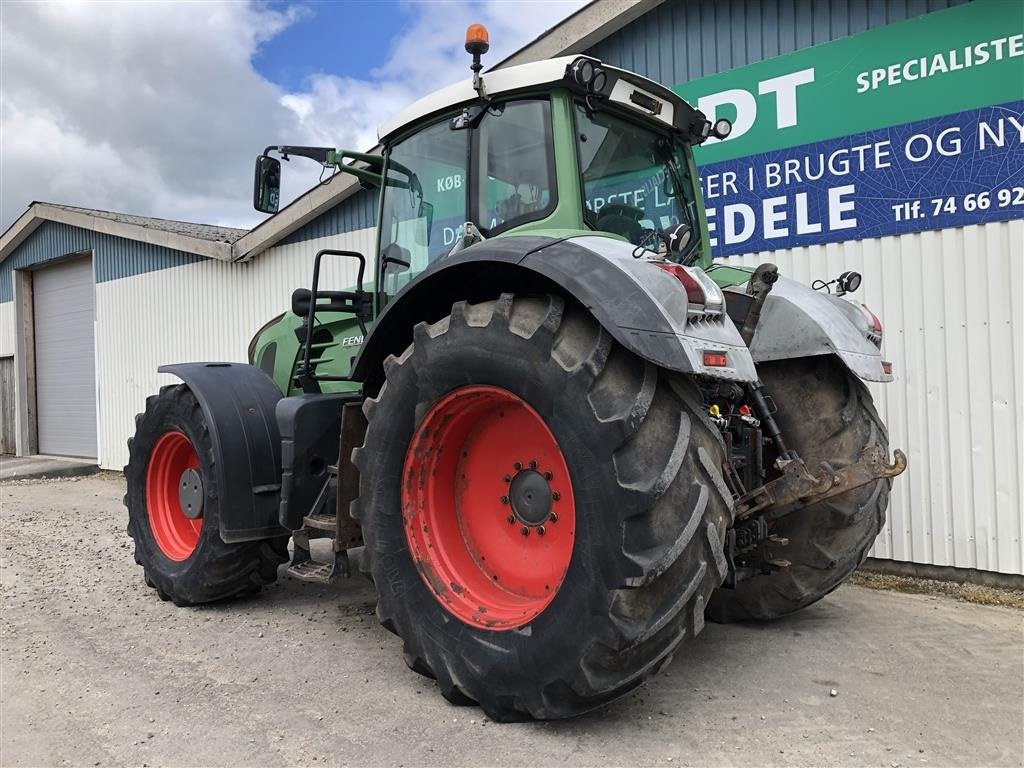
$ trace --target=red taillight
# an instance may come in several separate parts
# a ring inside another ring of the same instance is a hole
[[[890,361],[882,361],[881,365],[884,373],[888,375],[892,375],[893,365]]]
[[[703,354],[703,362],[706,367],[727,367],[727,355],[723,352],[713,352],[705,351]]]
[[[686,291],[688,302],[703,305],[706,303],[706,295],[704,289],[697,280],[681,265],[670,262],[651,261],[650,263],[668,273],[677,279],[683,286]]]
[[[861,304],[860,306],[868,316],[872,325],[872,331],[880,336],[883,332],[883,327],[879,318],[865,305]]]

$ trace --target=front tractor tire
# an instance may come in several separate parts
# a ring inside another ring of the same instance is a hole
[[[124,501],[128,511],[128,532],[135,542],[135,561],[144,568],[145,581],[162,598],[183,607],[252,593],[276,580],[278,566],[287,559],[287,537],[251,542],[227,544],[220,538],[219,525],[220,498],[213,478],[216,461],[209,431],[200,405],[187,385],[164,386],[157,395],[147,398],[146,411],[136,417],[136,434],[129,442],[129,462],[125,469],[127,492]]]
[[[813,604],[838,587],[862,563],[884,523],[892,480],[882,479],[777,519],[770,531],[789,542],[772,553],[791,562],[790,566],[767,575],[758,575],[738,583],[735,589],[719,589],[710,603],[708,617],[715,621],[768,620],[784,616]],[[777,408],[775,417],[786,440],[814,472],[823,460],[838,468],[856,462],[866,447],[878,444],[888,454],[888,435],[865,385],[834,356],[820,356],[758,365],[760,377]]]
[[[445,699],[458,704],[478,704],[496,721],[574,717],[623,695],[669,663],[681,642],[702,630],[707,600],[725,576],[724,534],[731,521],[731,498],[720,475],[722,440],[702,412],[700,396],[692,380],[654,367],[623,349],[584,311],[568,307],[558,297],[524,298],[507,295],[475,306],[460,302],[439,323],[417,325],[411,346],[385,363],[386,380],[377,397],[363,405],[368,424],[364,446],[353,453],[360,472],[360,497],[352,504],[366,543],[363,565],[378,586],[378,619],[403,640],[405,660],[413,670],[435,679]]]

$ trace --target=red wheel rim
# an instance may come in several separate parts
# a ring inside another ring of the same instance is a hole
[[[548,607],[563,583],[572,555],[575,532],[574,498],[568,468],[557,442],[544,421],[525,401],[508,391],[494,386],[466,386],[448,393],[431,408],[417,428],[404,461],[402,501],[406,537],[415,562],[426,584],[448,611],[467,624],[493,630],[506,630],[526,625]]]
[[[195,449],[187,436],[177,430],[164,434],[159,438],[150,455],[146,479],[146,498],[150,527],[157,545],[167,558],[174,561],[184,561],[193,553],[198,543],[203,521],[202,516],[192,520],[184,514],[179,498],[179,485],[186,470],[199,468],[199,461]]]

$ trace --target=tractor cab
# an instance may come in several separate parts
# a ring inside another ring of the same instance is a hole
[[[445,88],[409,106],[380,128],[382,151],[379,156],[323,149],[279,147],[280,154],[306,155],[375,183],[381,190],[378,213],[377,292],[378,310],[432,264],[486,239],[528,234],[561,237],[596,235],[624,241],[648,256],[658,255],[683,264],[710,264],[710,251],[692,148],[711,136],[726,137],[731,127],[725,119],[714,125],[665,86],[585,56],[563,57],[480,74],[479,55],[486,50],[486,41],[467,39],[467,50],[474,55],[473,79]],[[276,207],[279,165],[265,152],[257,163],[256,208],[273,213]],[[341,164],[342,157],[360,159],[359,164]]]
[[[558,80],[542,89],[494,95],[484,103],[473,103],[418,121],[412,128],[398,129],[385,139],[385,168],[379,223],[382,293],[388,298],[431,263],[492,237],[541,233],[561,236],[592,234],[622,239],[650,253],[667,252],[667,233],[685,224],[686,244],[672,250],[672,259],[694,264],[706,258],[707,250],[692,159],[692,137],[675,130],[644,109],[576,94]],[[590,60],[568,60],[560,65],[567,72]]]

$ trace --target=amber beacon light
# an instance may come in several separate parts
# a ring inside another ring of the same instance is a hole
[[[489,49],[489,35],[485,26],[478,23],[474,23],[467,28],[466,35],[465,48],[467,52],[476,56],[486,53]]]

